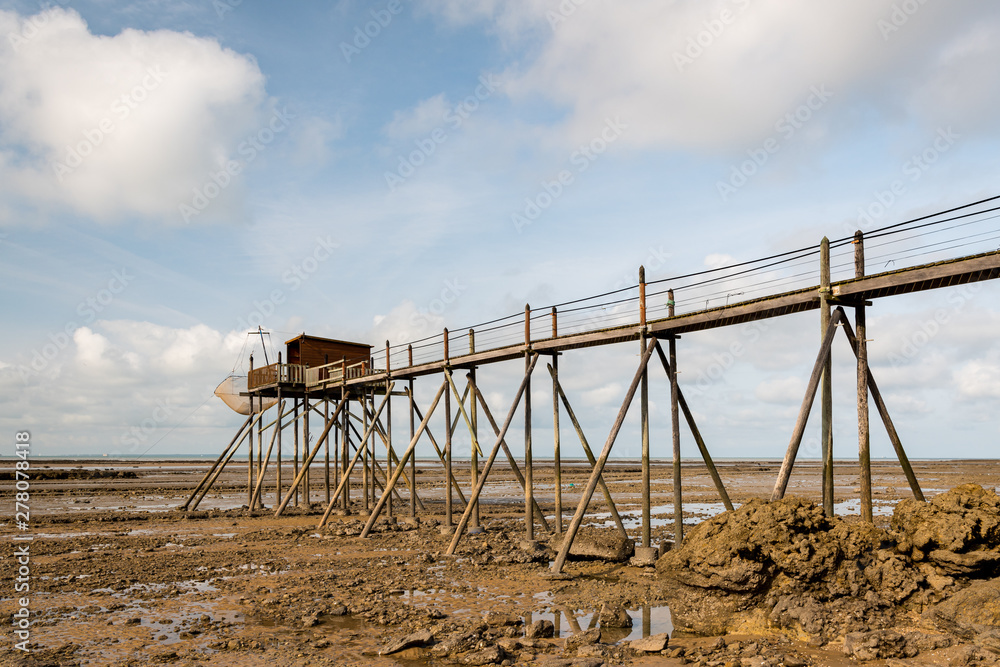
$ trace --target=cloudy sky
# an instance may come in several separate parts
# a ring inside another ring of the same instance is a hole
[[[32,430],[35,455],[98,454],[145,456],[220,452],[240,419],[211,395],[216,383],[247,364],[247,331],[263,325],[277,347],[298,332],[369,342],[378,348],[506,316],[632,285],[640,264],[657,280],[806,246],[999,194],[1000,7],[971,0],[824,0],[800,4],[767,0],[411,0],[304,2],[271,5],[233,0],[61,0],[56,3],[0,2],[0,297],[3,305],[0,395],[4,431]],[[881,300],[869,313],[871,362],[912,457],[994,456],[1000,395],[999,288],[989,284]],[[775,457],[785,450],[819,338],[817,314],[809,313],[746,327],[687,335],[679,343],[681,384],[716,456]],[[603,442],[637,362],[637,344],[565,354],[560,363],[566,388],[595,446]],[[837,456],[857,453],[851,353],[840,340],[834,348]],[[520,362],[482,370],[482,384],[500,419],[518,382]],[[651,380],[655,452],[669,453],[667,386],[661,372]],[[976,243],[912,261],[997,249],[984,222]],[[549,406],[552,394],[542,367],[532,392],[536,405]],[[536,456],[547,451],[546,409],[537,409]],[[639,446],[632,421],[615,452],[634,457]],[[887,440],[874,424],[874,456],[891,456]],[[816,419],[811,424],[803,452],[815,456]],[[437,387],[423,379],[417,390],[424,403]],[[914,236],[910,248],[941,240]],[[697,454],[686,433],[684,455]]]

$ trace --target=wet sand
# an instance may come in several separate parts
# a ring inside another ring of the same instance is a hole
[[[407,490],[400,488],[406,504],[394,503],[395,522],[383,521],[367,540],[355,536],[366,511],[360,482],[353,487],[351,515],[334,515],[327,529],[315,529],[327,497],[322,463],[313,466],[309,508],[291,506],[286,516],[246,511],[246,462],[234,461],[195,513],[177,511],[211,463],[202,461],[135,462],[32,460],[29,530],[17,531],[12,509],[0,524],[6,544],[0,563],[6,588],[0,596],[0,611],[11,625],[16,610],[14,536],[30,536],[31,654],[4,650],[0,665],[111,664],[316,665],[451,665],[419,648],[384,657],[377,655],[386,642],[415,629],[432,627],[442,631],[478,620],[486,610],[501,611],[527,620],[553,620],[557,635],[510,656],[511,664],[540,664],[561,658],[563,638],[596,623],[603,604],[621,603],[633,619],[632,629],[605,629],[601,640],[611,644],[671,630],[668,603],[661,594],[654,570],[600,561],[568,561],[566,571],[572,578],[552,580],[546,559],[523,563],[523,493],[506,466],[498,462],[485,489],[481,512],[485,533],[464,538],[454,559],[442,555],[449,541],[438,524],[445,522],[442,466],[425,461],[418,464],[418,494],[426,508],[411,523]],[[928,498],[967,481],[989,488],[1000,486],[1000,465],[994,461],[915,461],[914,468]],[[735,504],[770,496],[779,461],[719,462],[720,473]],[[604,475],[631,536],[640,534],[640,466],[635,462],[611,462]],[[684,462],[685,523],[694,524],[723,510],[708,473],[699,462]],[[885,525],[896,501],[912,496],[897,463],[874,462],[873,476],[876,522]],[[660,463],[652,469],[653,544],[674,539],[670,462]],[[816,648],[775,632],[748,638],[800,656],[810,664],[849,664],[834,645]],[[840,514],[858,514],[858,469],[846,461],[836,468],[836,502]],[[563,525],[568,524],[590,471],[582,461],[563,465]],[[819,465],[809,460],[797,466],[787,493],[819,501]],[[536,498],[554,525],[554,489],[552,465],[535,462]],[[621,653],[607,657],[608,664],[684,664],[680,657],[633,658]],[[600,492],[594,496],[587,525],[612,525]],[[669,646],[696,648],[715,639],[674,634]],[[275,507],[273,467],[266,478],[264,504]],[[469,494],[469,466],[455,464],[462,491]],[[6,498],[14,498],[14,483],[9,474],[0,480]],[[535,533],[542,546],[555,541],[538,526]],[[293,476],[289,465],[282,472],[286,489]],[[0,473],[14,470],[13,459],[6,459]],[[456,522],[463,505],[455,498]]]

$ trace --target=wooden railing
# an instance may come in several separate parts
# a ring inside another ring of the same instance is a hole
[[[371,365],[368,360],[345,366],[342,361],[305,369],[305,383],[307,387],[340,382],[344,379],[354,379],[377,372]]]
[[[260,387],[282,383],[302,384],[305,379],[306,367],[295,364],[276,363],[267,366],[251,370],[248,375],[248,389],[252,390]]]

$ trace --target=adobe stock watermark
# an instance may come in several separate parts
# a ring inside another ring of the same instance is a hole
[[[921,179],[945,153],[951,150],[960,137],[950,126],[946,128],[938,128],[934,139],[924,150],[914,154],[902,164],[900,169],[904,178],[895,179],[884,189],[875,190],[873,199],[869,204],[859,207],[856,227],[850,223],[845,223],[844,228],[851,235],[855,229],[867,230],[874,227],[897,201],[908,192],[907,182],[915,183]]]
[[[366,22],[362,25],[355,25],[351,42],[342,41],[339,46],[346,62],[350,64],[355,56],[359,55],[392,23],[393,19],[403,11],[402,0],[389,0],[383,8],[373,8],[369,10],[372,20]]]
[[[138,425],[134,425],[122,432],[119,438],[119,444],[122,449],[114,450],[110,455],[117,456],[127,453],[136,453],[173,415],[178,406],[174,404],[170,399],[157,399],[156,404],[149,417],[142,420]]]
[[[243,3],[243,0],[212,0],[212,5],[219,19],[223,20],[228,13],[233,11]]]
[[[726,181],[718,180],[715,186],[723,202],[728,202],[729,198],[748,183],[772,157],[780,151],[784,143],[792,139],[834,95],[824,84],[810,87],[810,93],[803,104],[779,118],[774,124],[775,135],[770,136],[758,147],[747,150],[748,159],[731,167],[729,177]]]
[[[282,110],[275,110],[266,125],[253,134],[246,137],[237,147],[237,154],[243,159],[239,160],[231,160],[220,166],[218,171],[210,172],[208,178],[199,186],[194,187],[191,201],[179,204],[179,212],[183,221],[189,224],[193,218],[201,214],[227,188],[231,185],[235,178],[265,150],[276,138],[290,127],[290,120],[296,119],[296,115],[291,114],[285,106]]]
[[[724,352],[713,354],[711,363],[700,371],[692,386],[685,385],[685,390],[698,395],[702,395],[713,385],[719,382],[738,360],[744,356],[750,347],[759,341],[763,333],[767,332],[769,328],[762,320],[751,324],[741,330],[741,339],[732,342]]]
[[[648,245],[646,258],[642,265],[646,270],[647,279],[655,273],[665,267],[668,259],[673,255],[663,249],[662,244],[655,247]],[[613,285],[612,290],[618,290],[625,287],[638,284],[638,273],[630,274],[626,273]]]
[[[438,126],[422,138],[414,140],[415,149],[405,155],[397,155],[398,163],[395,171],[385,171],[384,176],[390,192],[394,192],[423,166],[437,150],[439,146],[448,140],[450,131],[457,131],[473,113],[501,87],[502,83],[492,73],[479,77],[479,83],[471,94],[449,109],[442,116],[443,125]]]
[[[316,237],[313,250],[299,261],[294,263],[281,274],[282,283],[288,286],[290,292],[296,291],[315,274],[319,271],[320,266],[331,258],[340,246],[329,236],[324,237]],[[286,292],[282,289],[278,288],[271,291],[264,300],[254,300],[252,310],[245,316],[238,319],[237,325],[239,329],[248,331],[257,329],[265,320],[276,312],[279,306],[286,302]]]
[[[438,296],[430,301],[426,307],[419,307],[416,313],[411,314],[410,323],[419,331],[423,330],[422,327],[434,326],[435,324],[432,318],[442,315],[450,305],[456,302],[467,289],[457,277],[452,279],[443,281],[443,286]]]
[[[879,18],[876,23],[884,41],[888,41],[892,35],[902,29],[917,12],[926,4],[928,0],[903,0],[902,2],[894,3],[890,12],[887,18]]]
[[[899,349],[889,355],[889,362],[893,368],[908,365],[917,355],[926,346],[953,320],[954,316],[962,311],[966,306],[983,288],[982,283],[971,283],[953,289],[948,295],[947,300],[951,307],[950,309],[941,308],[936,310],[933,316],[921,322],[917,328],[907,335]]]
[[[53,2],[39,3],[40,12],[34,16],[23,17],[19,32],[10,31],[7,36],[8,41],[15,52],[19,52],[22,47],[39,34],[47,27],[55,12],[53,5],[65,6],[69,4],[71,0],[56,0]]]
[[[628,127],[617,115],[614,119],[606,118],[604,128],[588,143],[580,145],[569,157],[569,162],[572,169],[564,169],[559,171],[552,180],[542,180],[540,184],[541,188],[536,194],[525,199],[525,204],[522,210],[511,213],[511,221],[516,231],[521,234],[523,229],[532,224],[562,196],[568,187],[574,183],[578,175],[582,174],[619,139]]]
[[[569,19],[577,10],[581,6],[587,2],[587,0],[562,0],[554,11],[550,10],[546,12],[546,17],[553,31],[557,30],[559,26]]]
[[[114,100],[109,106],[109,114],[103,118],[93,127],[83,130],[82,139],[75,144],[66,146],[65,157],[60,161],[53,162],[52,167],[57,178],[60,183],[82,165],[88,156],[92,155],[105,140],[111,134],[119,127],[118,123],[124,122],[139,106],[148,100],[151,93],[159,87],[167,74],[160,65],[147,68],[140,83],[124,94]]]
[[[18,365],[16,369],[22,381],[26,383],[31,377],[41,374],[51,365],[70,344],[77,329],[95,321],[134,280],[135,276],[130,274],[127,267],[113,272],[105,287],[78,303],[76,312],[83,320],[83,324],[69,320],[62,329],[48,334],[48,341],[40,347],[31,350],[31,359],[27,365]]]
[[[687,38],[684,48],[680,51],[674,51],[673,59],[678,72],[683,73],[686,68],[694,64],[707,50],[711,48],[730,26],[734,25],[743,14],[751,6],[751,0],[731,0],[731,4],[736,7],[735,11],[727,7],[723,7],[715,17],[702,22],[702,29]]]

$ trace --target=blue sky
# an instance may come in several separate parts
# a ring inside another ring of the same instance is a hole
[[[206,453],[221,450],[239,419],[210,393],[241,360],[247,329],[261,324],[279,344],[298,333],[394,344],[520,312],[626,286],[643,263],[654,280],[799,247],[997,194],[1000,10],[978,2],[826,1],[791,5],[773,0],[649,0],[301,2],[283,6],[227,1],[0,3],[0,296],[4,309],[0,380],[5,430],[32,429],[37,455]],[[1000,395],[999,288],[986,284],[959,297],[944,291],[880,301],[869,314],[873,366],[912,457],[994,456]],[[717,456],[780,456],[785,449],[820,334],[814,312],[743,329],[687,335],[680,344],[680,380]],[[636,350],[631,346],[567,354],[560,370],[593,441],[602,442],[634,369]],[[844,345],[835,348],[837,456],[856,453],[851,363]],[[484,388],[501,416],[518,382],[517,364],[483,370]],[[653,384],[654,434],[667,453],[669,411],[662,377]],[[639,448],[632,421],[615,451],[634,456]],[[733,340],[753,341],[738,359],[719,365]],[[552,399],[541,379],[532,396],[542,406]],[[892,454],[877,427],[875,456]],[[417,389],[425,403],[436,388],[424,380]],[[956,252],[996,249],[986,242]]]

